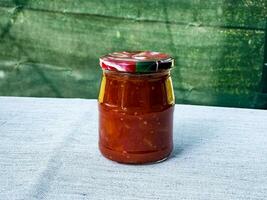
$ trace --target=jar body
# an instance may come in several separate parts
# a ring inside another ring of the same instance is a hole
[[[172,136],[173,124],[174,98],[172,84],[169,70],[165,70],[161,72],[142,74],[125,73],[112,71],[104,70],[102,80],[99,97],[99,148],[102,154],[106,157],[117,162],[139,164],[159,161],[168,157],[172,150],[173,146],[173,140]]]

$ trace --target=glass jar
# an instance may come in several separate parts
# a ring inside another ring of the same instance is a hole
[[[170,70],[173,65],[173,59],[166,54],[155,52],[144,51],[146,52],[118,52],[104,56],[100,58],[100,64],[103,70],[103,74],[98,101],[99,105],[99,148],[102,154],[106,157],[117,162],[138,164],[161,161],[167,158],[171,153],[173,146],[173,123],[174,97],[172,83],[170,75]]]

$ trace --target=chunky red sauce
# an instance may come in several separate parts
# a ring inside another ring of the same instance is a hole
[[[146,74],[135,74],[111,71],[105,70],[103,76],[99,98],[99,146],[103,155],[109,159],[124,163],[145,163],[158,161],[167,158],[171,152],[173,147],[172,136],[173,122],[174,100],[169,70],[165,70],[161,72]]]

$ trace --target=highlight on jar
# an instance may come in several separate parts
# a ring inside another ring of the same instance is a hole
[[[174,60],[168,55],[160,52],[144,51],[125,52],[116,52],[100,57],[100,65],[103,72],[98,101],[99,117],[99,148],[103,156],[111,160],[122,163],[137,164],[151,163],[166,160],[171,153],[173,148],[173,116],[175,100],[170,72],[173,67]]]

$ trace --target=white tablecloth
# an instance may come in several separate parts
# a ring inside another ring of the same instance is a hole
[[[96,100],[66,99],[32,98],[0,97],[0,200],[19,199],[58,199],[62,200],[75,199],[102,199],[113,200],[128,199],[162,199],[166,200],[179,199],[217,199],[267,199],[267,112],[263,110],[224,108],[202,106],[176,105],[174,124],[174,138],[175,148],[172,156],[166,161],[158,164],[148,165],[125,165],[110,161],[101,156],[98,150],[98,134],[97,105]]]

